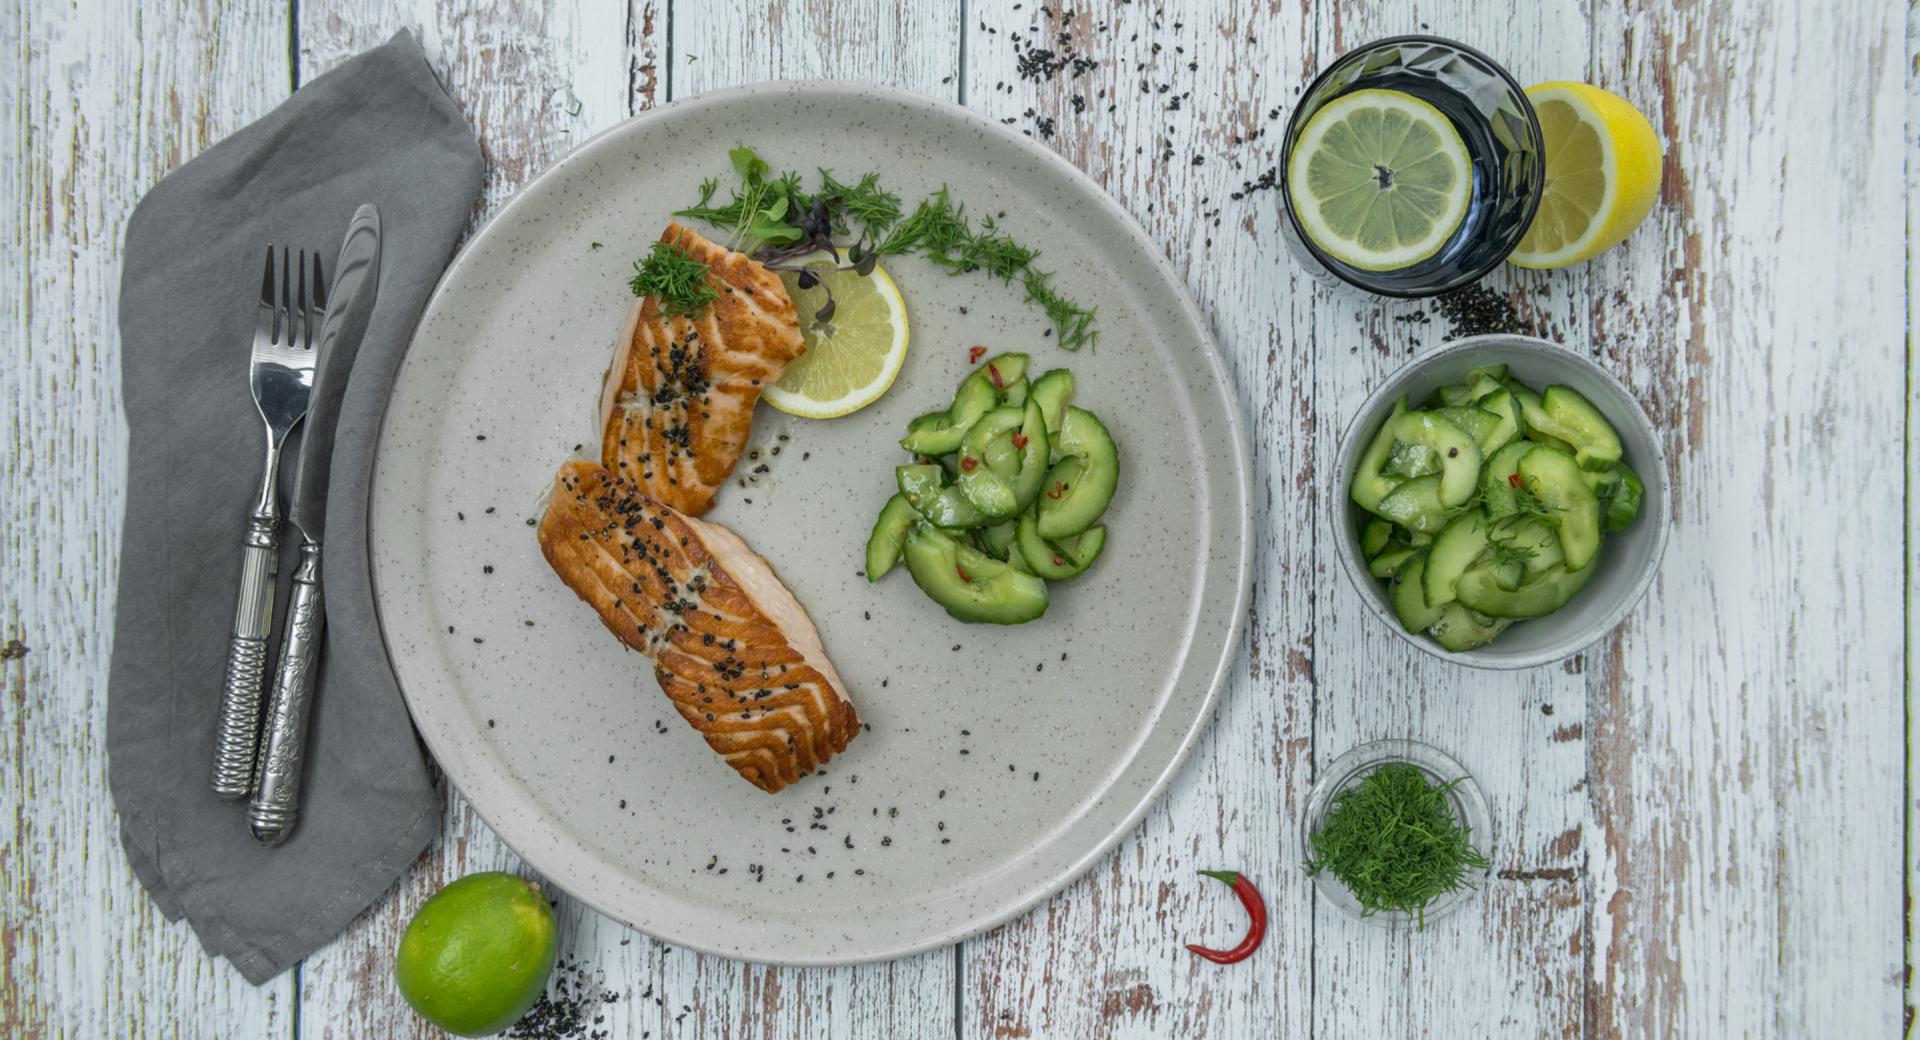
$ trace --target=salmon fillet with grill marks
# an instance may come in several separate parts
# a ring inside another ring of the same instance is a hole
[[[645,495],[632,483],[589,461],[570,461],[561,468],[538,532],[543,554],[560,577],[598,612],[603,622],[625,645],[653,659],[659,684],[676,709],[736,771],[760,789],[774,793],[817,768],[846,748],[862,726],[806,612],[762,558],[727,528],[690,517]]]
[[[660,239],[709,267],[708,280],[719,296],[695,315],[662,316],[655,296],[634,301],[604,384],[601,404],[602,464],[638,485],[652,498],[691,516],[704,513],[746,446],[754,409],[764,386],[778,379],[785,367],[805,350],[794,304],[776,275],[744,254],[724,248],[673,222]]]

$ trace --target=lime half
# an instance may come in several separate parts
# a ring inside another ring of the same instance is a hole
[[[1335,98],[1310,118],[1289,158],[1288,189],[1295,215],[1304,231],[1321,250],[1352,267],[1372,271],[1399,270],[1437,254],[1463,221],[1473,190],[1467,147],[1447,117],[1431,105],[1399,90],[1365,89]]]

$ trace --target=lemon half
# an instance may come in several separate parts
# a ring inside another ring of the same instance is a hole
[[[764,389],[763,397],[778,410],[800,417],[822,419],[846,415],[874,402],[888,390],[904,365],[909,339],[909,327],[904,300],[890,275],[877,265],[868,277],[849,270],[836,270],[823,258],[814,268],[820,283],[808,289],[799,288],[797,272],[780,272],[781,279],[798,310],[806,351],[786,367],[779,380]],[[830,297],[835,305],[826,321],[816,317]]]
[[[1530,268],[1559,268],[1583,261],[1621,242],[1648,214],[1659,196],[1662,157],[1658,138],[1646,117],[1621,97],[1586,83],[1550,82],[1527,89],[1539,119],[1545,144],[1546,178],[1540,206],[1523,240],[1509,258],[1515,265]]]

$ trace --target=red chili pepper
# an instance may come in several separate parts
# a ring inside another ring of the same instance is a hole
[[[968,354],[968,362],[970,365],[978,363],[980,359],[989,349],[984,346],[977,345],[970,348]]]
[[[1057,553],[1052,556],[1052,563],[1056,566],[1065,566],[1065,562],[1061,556]]]
[[[977,464],[976,460],[970,457],[962,457],[960,461],[960,468],[964,471],[970,472],[975,468]]]
[[[1230,886],[1249,915],[1249,929],[1242,941],[1230,950],[1217,950],[1193,944],[1188,944],[1187,949],[1199,956],[1216,963],[1229,964],[1246,959],[1262,944],[1267,926],[1267,911],[1259,892],[1244,875],[1231,871],[1212,871],[1202,870],[1200,874],[1214,878]]]
[[[1510,475],[1507,479],[1510,486],[1516,488],[1523,486],[1524,480],[1520,474],[1515,473]]]
[[[992,381],[997,389],[1005,389],[1004,381],[996,366],[989,362],[987,367]]]
[[[1018,432],[1011,434],[1011,442],[1015,448],[1023,449],[1029,442],[1029,438]]]
[[[956,571],[960,579],[964,582],[969,582],[970,584],[971,579],[961,566],[956,563]]]

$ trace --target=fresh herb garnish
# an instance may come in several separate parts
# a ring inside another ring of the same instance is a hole
[[[635,274],[629,284],[633,295],[641,297],[652,295],[658,297],[660,314],[667,317],[697,313],[719,296],[708,280],[709,266],[663,241],[656,241],[646,259],[635,262]]]
[[[1402,761],[1381,765],[1357,784],[1336,794],[1324,822],[1311,837],[1314,855],[1306,864],[1310,875],[1326,870],[1343,883],[1360,903],[1363,917],[1382,911],[1412,913],[1423,930],[1425,908],[1435,899],[1470,883],[1468,872],[1486,870],[1489,860],[1472,846],[1470,830],[1456,818],[1446,795],[1460,780],[1433,787],[1418,768]]]
[[[1028,301],[1044,310],[1063,349],[1074,350],[1096,342],[1095,309],[1081,306],[1050,287],[1052,274],[1032,266],[1039,251],[1019,244],[989,217],[976,228],[945,186],[905,215],[900,197],[881,186],[878,173],[868,173],[849,185],[822,168],[818,190],[808,194],[795,173],[772,176],[769,167],[751,148],[732,148],[729,155],[739,182],[724,203],[716,203],[720,182],[710,179],[701,185],[699,202],[675,214],[706,221],[728,231],[727,247],[749,254],[772,270],[818,272],[817,253],[844,258],[837,269],[869,275],[880,258],[892,255],[921,255],[954,276],[982,270],[1008,283],[1018,279]],[[829,321],[835,304],[830,295],[815,319]],[[803,282],[813,282],[818,274],[802,273]]]

